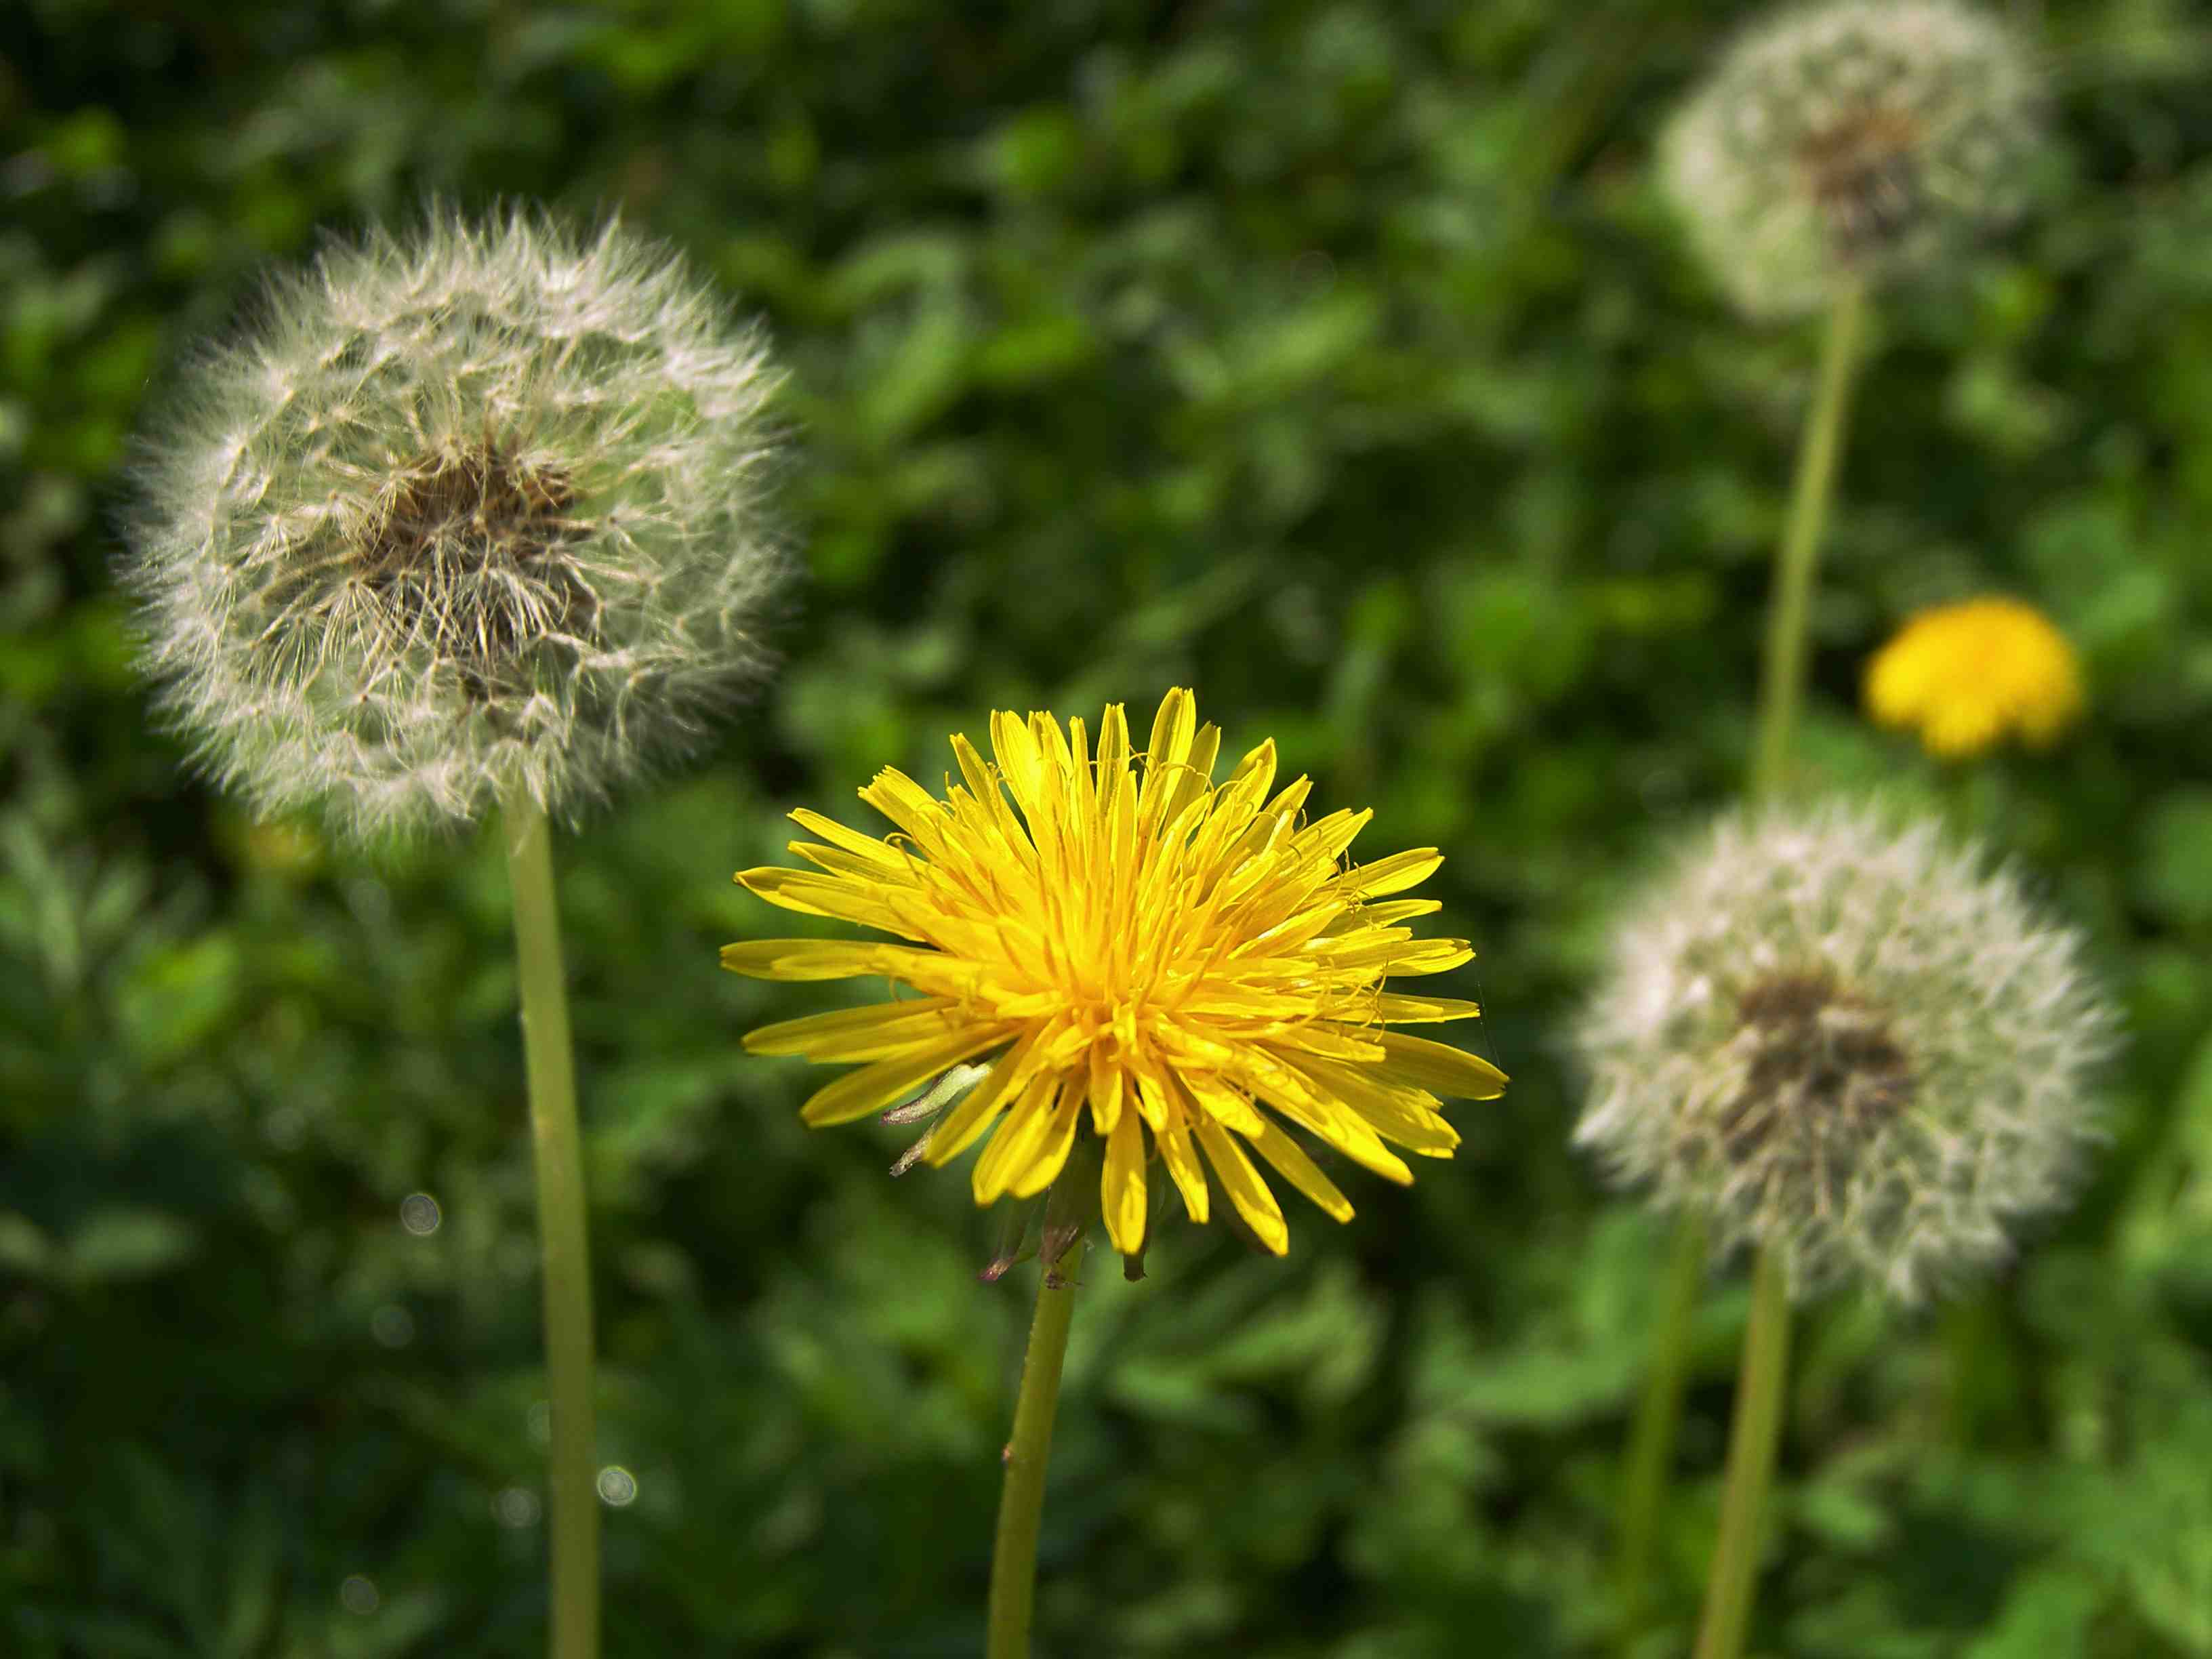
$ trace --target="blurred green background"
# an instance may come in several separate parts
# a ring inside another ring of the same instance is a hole
[[[23,1657],[528,1656],[542,1643],[535,1250],[504,871],[483,837],[379,866],[214,796],[149,724],[111,568],[132,429],[150,388],[320,228],[517,195],[665,234],[769,322],[791,375],[784,507],[806,564],[780,679],[700,765],[559,848],[581,1053],[604,1362],[603,1452],[635,1485],[607,1514],[610,1653],[948,1656],[976,1652],[999,1459],[1032,1277],[978,1284],[992,1230],[957,1176],[886,1180],[894,1131],[804,1132],[805,1067],[743,1057],[739,1033],[825,999],[718,972],[716,945],[788,926],[728,880],[782,854],[782,810],[805,802],[864,821],[849,793],[885,762],[933,780],[993,706],[1084,712],[1188,683],[1236,752],[1272,732],[1328,805],[1374,805],[1373,850],[1438,843],[1447,918],[1483,955],[1441,988],[1489,1007],[1471,1042],[1516,1074],[1504,1101],[1457,1108],[1463,1150],[1405,1193],[1352,1172],[1349,1228],[1300,1208],[1287,1262],[1250,1256],[1224,1229],[1164,1228],[1139,1285],[1095,1262],[1080,1306],[1043,1539],[1040,1650],[1056,1656],[1581,1654],[1601,1650],[1615,1470],[1666,1234],[1567,1148],[1577,1093],[1560,1036],[1638,860],[1738,787],[1779,492],[1811,378],[1812,330],[1747,331],[1688,262],[1650,179],[1651,136],[1735,18],[1684,1],[1136,4],[733,0],[703,5],[16,0],[0,23],[0,1648]],[[1834,784],[1887,783],[1990,839],[2093,943],[2132,1031],[2108,1097],[2111,1140],[2080,1203],[1983,1291],[1916,1318],[1844,1300],[1803,1322],[1757,1646],[1797,1656],[2212,1656],[2212,23],[2174,0],[2013,7],[2045,56],[2057,143],[2031,219],[1955,277],[1882,304],[1818,611],[1808,761]],[[1992,586],[2033,599],[2085,653],[2093,713],[2055,753],[1940,769],[1856,714],[1863,660],[1911,607]],[[1723,1272],[1704,1310],[1654,1654],[1680,1650],[1710,1545],[1742,1282]]]

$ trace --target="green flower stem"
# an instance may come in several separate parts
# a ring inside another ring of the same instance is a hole
[[[596,1659],[599,1650],[599,1534],[593,1419],[593,1344],[586,1218],[571,1042],[548,826],[544,811],[519,793],[507,801],[505,830],[509,860],[541,1240],[547,1374],[550,1410],[550,1502],[552,1659]]]
[[[1039,1294],[1021,1376],[1012,1438],[1005,1453],[1006,1472],[995,1540],[989,1599],[987,1659],[1026,1659],[1030,1650],[1036,1549],[1051,1441],[1083,1242],[1079,1228],[1054,1259],[1042,1261]],[[1055,1241],[1055,1218],[1061,1207],[1066,1179],[1055,1184],[1048,1204],[1043,1236]]]
[[[1802,437],[1784,538],[1778,553],[1775,586],[1771,602],[1750,787],[1753,799],[1768,798],[1782,787],[1788,775],[1790,740],[1802,696],[1808,619],[1814,574],[1842,443],[1866,308],[1863,285],[1848,280],[1838,289],[1829,311],[1814,406]]]
[[[1748,789],[1753,800],[1769,799],[1784,787],[1789,774],[1791,740],[1802,702],[1814,580],[1847,421],[1850,390],[1860,354],[1866,307],[1863,285],[1848,281],[1838,288],[1828,313],[1814,404],[1802,434],[1784,535],[1777,553]],[[1665,1299],[1632,1440],[1623,1507],[1621,1583],[1626,1632],[1631,1640],[1638,1634],[1661,1504],[1679,1426],[1686,1352],[1707,1236],[1703,1217],[1686,1214],[1678,1225]]]
[[[1761,1249],[1753,1274],[1751,1310],[1741,1365],[1727,1465],[1719,1534],[1710,1576],[1694,1659],[1740,1659],[1751,1608],[1761,1518],[1775,1460],[1786,1376],[1790,1313],[1782,1251],[1771,1246]]]
[[[1680,1420],[1693,1315],[1705,1267],[1706,1231],[1700,1217],[1686,1213],[1677,1224],[1646,1382],[1633,1427],[1627,1462],[1620,1522],[1620,1599],[1626,1634],[1632,1642],[1644,1626],[1646,1587]]]

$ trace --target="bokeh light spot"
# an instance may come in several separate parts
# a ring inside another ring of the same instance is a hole
[[[425,1192],[416,1192],[405,1198],[400,1206],[400,1220],[409,1232],[419,1237],[426,1237],[437,1231],[442,1221],[441,1208],[435,1198]]]

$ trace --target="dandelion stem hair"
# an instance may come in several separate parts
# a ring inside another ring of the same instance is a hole
[[[1703,1218],[1687,1210],[1676,1219],[1647,1362],[1646,1381],[1639,1398],[1625,1462],[1620,1514],[1618,1577],[1622,1635],[1632,1647],[1645,1626],[1651,1563],[1670,1478],[1686,1386],[1695,1312],[1707,1269],[1709,1243]]]
[[[1078,1199],[1064,1187],[1056,1187],[1048,1202],[1043,1235],[1049,1250],[1065,1236],[1068,1243],[1048,1259],[1041,1251],[1039,1290],[1019,1384],[1012,1437],[1006,1448],[1004,1484],[994,1542],[988,1604],[987,1659],[1028,1659],[1033,1612],[1036,1554],[1048,1468],[1067,1339],[1085,1246]]]
[[[546,815],[527,794],[518,790],[509,799],[504,824],[512,886],[523,1033],[538,1212],[550,1434],[549,1451],[552,1659],[596,1659],[599,1650],[599,1519],[596,1486],[593,1331],[586,1210],[564,970]]]
[[[1693,1659],[1739,1659],[1749,1622],[1764,1509],[1771,1479],[1784,1408],[1791,1313],[1783,1247],[1762,1247],[1753,1270],[1750,1313],[1741,1359],[1723,1495],[1721,1520]]]
[[[1808,632],[1820,550],[1841,455],[1866,309],[1865,287],[1852,279],[1840,284],[1828,310],[1814,398],[1803,434],[1781,544],[1778,549],[1762,671],[1749,791],[1754,799],[1765,799],[1783,787],[1788,774],[1792,738],[1803,696]]]

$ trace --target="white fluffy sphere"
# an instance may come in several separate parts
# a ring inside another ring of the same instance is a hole
[[[1787,10],[1743,35],[1668,128],[1662,145],[1662,179],[1705,263],[1741,309],[1757,318],[1798,313],[1820,305],[1840,276],[1877,281],[1934,262],[1971,234],[2018,211],[2024,159],[2039,137],[2037,82],[2008,31],[1996,19],[1950,0],[1834,0]]]
[[[210,772],[270,811],[313,805],[362,836],[468,820],[507,797],[566,815],[697,738],[706,717],[765,665],[760,625],[784,563],[763,514],[768,449],[763,410],[775,382],[759,339],[671,253],[611,224],[583,239],[520,210],[477,224],[438,210],[404,239],[378,232],[270,283],[255,328],[192,362],[143,447],[141,501],[125,578],[144,604],[146,660],[167,714]]]
[[[1632,905],[1615,931],[1610,963],[1577,1034],[1593,1085],[1576,1134],[1618,1178],[1711,1218],[1718,1243],[1783,1246],[1797,1294],[1857,1278],[1905,1303],[2006,1253],[2014,1223],[2061,1202],[2097,1122],[2087,1085],[2112,1042],[2115,1016],[2082,970],[2081,936],[2039,919],[2009,873],[1984,872],[1978,851],[1952,848],[1929,823],[1899,829],[1869,809],[1835,805],[1729,815],[1681,852]]]

